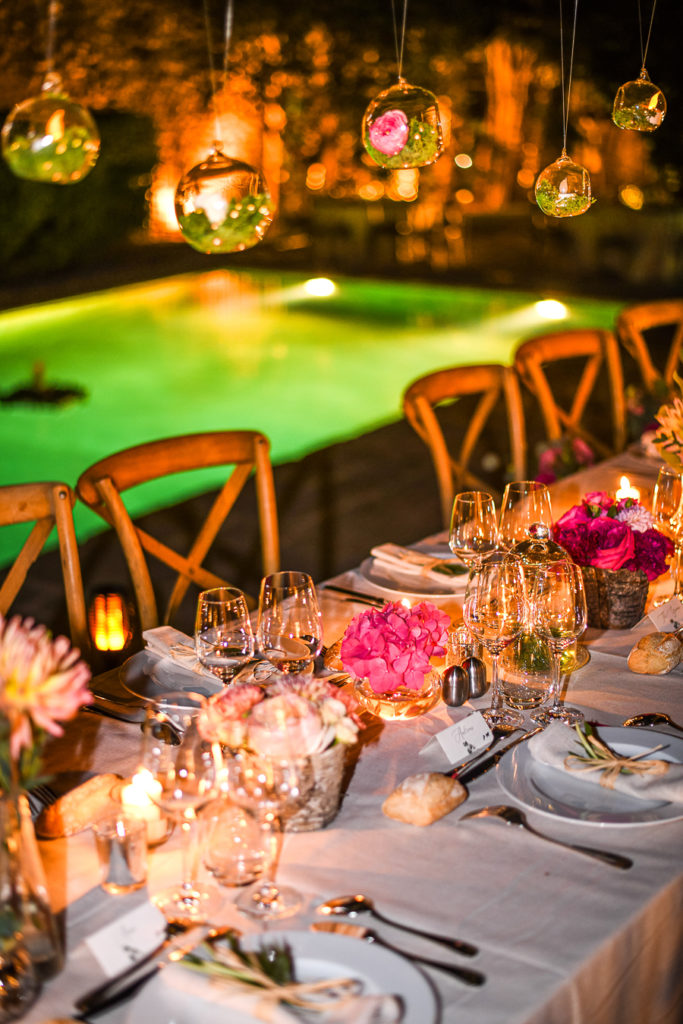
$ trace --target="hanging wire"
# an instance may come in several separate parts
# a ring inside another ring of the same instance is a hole
[[[397,67],[399,80],[402,78],[403,59],[407,17],[407,4],[408,0],[403,0],[403,11],[402,22],[399,39],[399,33],[396,8],[396,0],[391,0],[393,25]]]
[[[657,0],[653,0],[651,15],[645,47],[643,44],[643,28],[642,21],[641,0],[637,0],[641,57],[641,69],[645,70],[647,55],[649,46]]]
[[[215,125],[215,135],[214,148],[219,149],[222,144],[220,140],[221,130],[217,100],[217,78],[213,52],[208,0],[203,0],[203,8],[207,45],[211,94]],[[227,0],[224,25],[224,44],[222,68],[222,78],[224,82],[227,70],[234,16],[234,0]]]
[[[564,22],[562,0],[559,0],[560,12],[560,35],[561,69],[562,110],[563,124],[563,144],[562,155],[566,156],[569,111],[572,84],[578,4],[578,0],[574,0],[574,10],[569,64],[568,83],[565,91],[565,68],[564,45]]]
[[[56,26],[56,22],[59,11],[59,5],[58,0],[49,0],[48,5],[48,18],[47,35],[46,58],[46,71],[48,74],[53,72],[54,68],[54,50]]]

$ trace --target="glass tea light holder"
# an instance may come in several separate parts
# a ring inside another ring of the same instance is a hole
[[[147,769],[141,768],[128,780],[117,784],[113,791],[112,795],[121,806],[123,814],[130,819],[143,823],[146,828],[148,846],[153,847],[165,842],[173,830],[173,820],[163,812],[153,798],[161,794],[161,785]]]
[[[110,894],[117,895],[126,894],[144,886],[147,878],[147,836],[146,825],[144,821],[118,813],[103,818],[92,826],[100,869],[101,883],[103,889]]]

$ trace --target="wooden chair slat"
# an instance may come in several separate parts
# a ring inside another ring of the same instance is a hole
[[[672,299],[638,304],[622,311],[618,316],[616,322],[616,333],[619,341],[636,362],[644,385],[650,392],[662,378],[669,387],[673,382],[674,374],[678,368],[683,344],[683,299]],[[646,335],[649,330],[669,326],[674,329],[663,369],[658,369],[655,365],[650,347]]]

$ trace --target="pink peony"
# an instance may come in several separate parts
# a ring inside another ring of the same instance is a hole
[[[378,117],[368,124],[368,133],[371,144],[379,152],[388,156],[395,156],[402,150],[408,140],[409,130],[409,123],[406,115],[402,109],[392,109]]]
[[[37,626],[32,619],[13,618],[7,621],[0,615],[0,712],[6,716],[10,725],[10,755],[17,759],[22,748],[29,747],[34,743],[33,726],[54,736],[60,736],[64,733],[59,723],[73,718],[81,706],[92,702],[92,696],[88,688],[91,671],[80,659],[80,652],[72,647],[64,635],[52,640],[45,626]]]
[[[197,727],[200,734],[207,742],[214,742],[234,748],[241,746],[245,738],[247,729],[247,719],[253,707],[264,699],[265,693],[262,688],[254,684],[237,682],[209,698],[204,704],[197,720]]]

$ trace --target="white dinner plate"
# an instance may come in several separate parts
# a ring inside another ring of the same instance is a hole
[[[412,545],[416,550],[430,557],[449,560],[454,558],[448,542],[448,535],[444,533],[423,540]]]
[[[542,764],[533,758],[527,744],[519,745],[498,763],[497,778],[504,791],[520,803],[541,814],[571,821],[575,824],[599,826],[639,826],[656,824],[683,819],[683,803],[639,799],[601,786],[576,779],[566,772]],[[653,755],[660,759],[683,763],[683,738],[649,729],[618,727],[599,727],[600,737],[616,752],[625,757],[642,754],[661,743],[664,748]]]
[[[437,1024],[437,1006],[433,990],[423,975],[408,961],[387,950],[344,935],[295,931],[272,932],[265,936],[253,935],[243,939],[244,948],[254,948],[264,942],[286,942],[292,954],[297,979],[301,981],[352,977],[362,983],[362,995],[392,994],[401,998],[405,1010],[400,1024]],[[256,1018],[227,1005],[229,986],[176,965],[171,965],[160,972],[142,990],[130,1007],[126,1019],[126,1024],[198,1024],[254,1024]]]
[[[156,655],[144,650],[131,656],[120,668],[119,677],[122,684],[128,691],[144,700],[154,701],[171,692],[191,692],[206,696],[216,693],[223,687],[220,681],[202,673],[195,672],[174,663],[172,659],[161,659]]]
[[[390,568],[371,557],[363,561],[359,568],[360,575],[379,589],[392,595],[400,595],[410,597],[434,598],[451,597],[464,594],[468,577],[467,573],[442,585],[428,577],[409,573],[401,573],[400,569]]]

